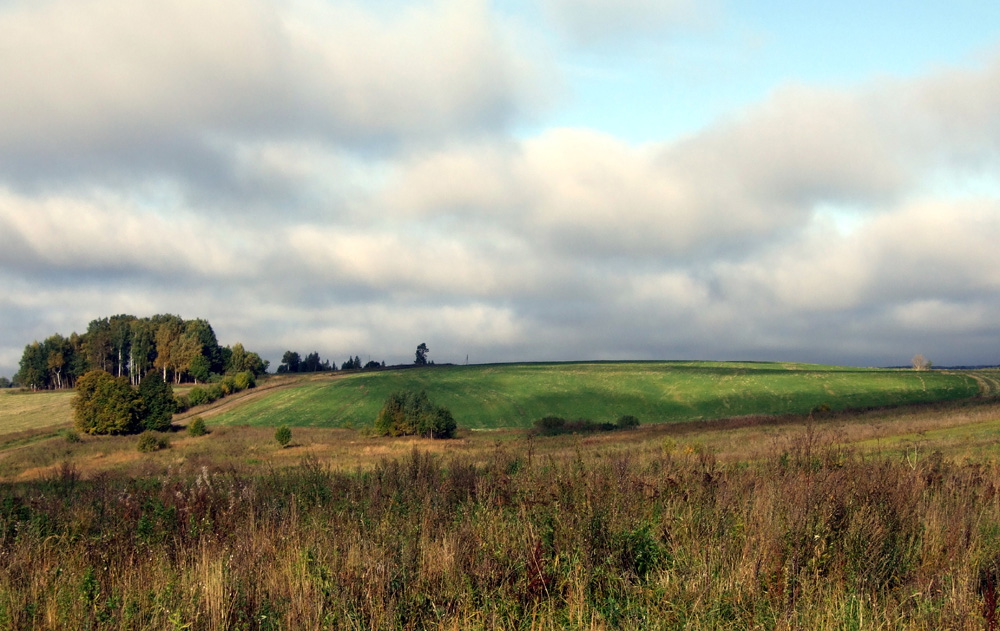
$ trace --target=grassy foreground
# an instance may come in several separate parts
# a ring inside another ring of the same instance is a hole
[[[371,439],[346,429],[296,428],[291,449],[278,449],[264,428],[215,427],[203,438],[174,435],[170,450],[138,455],[134,437],[85,437],[80,443],[45,434],[2,451],[5,481],[0,484],[0,629],[896,629],[996,629],[1000,563],[1000,403],[973,401],[863,413],[750,419],[644,427],[622,434],[542,439],[511,431],[466,433],[457,441]]]
[[[278,426],[359,427],[369,426],[388,395],[397,390],[426,390],[435,403],[449,408],[462,428],[529,427],[534,420],[549,415],[609,422],[627,413],[639,417],[643,423],[680,422],[759,414],[805,413],[822,406],[833,410],[874,407],[971,397],[995,386],[995,380],[964,372],[862,369],[778,363],[695,362],[601,362],[593,363],[515,364],[476,366],[446,366],[320,377],[302,380],[216,414],[206,411],[203,415],[219,424]]]

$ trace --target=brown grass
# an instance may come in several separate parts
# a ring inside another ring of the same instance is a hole
[[[434,454],[465,457],[482,463],[497,445],[539,455],[574,453],[588,457],[607,458],[623,452],[642,458],[663,452],[710,452],[719,462],[752,461],[791,450],[807,436],[815,450],[833,443],[862,453],[904,455],[921,460],[937,449],[950,458],[1000,456],[1000,402],[993,400],[973,400],[958,402],[916,405],[896,409],[830,413],[812,416],[746,417],[687,424],[644,425],[632,431],[550,437],[533,437],[521,430],[460,431],[458,440],[439,441],[417,438],[388,439],[368,436],[355,430],[293,427],[290,446],[282,450],[273,439],[273,427],[214,426],[208,421],[209,435],[194,438],[179,430],[168,434],[172,448],[151,454],[138,454],[135,436],[97,437],[81,435],[79,443],[70,443],[53,427],[0,436],[0,481],[27,480],[46,476],[64,462],[71,462],[86,479],[107,471],[135,476],[152,468],[207,464],[250,474],[262,467],[291,467],[307,455],[337,472],[371,467],[384,458],[398,458],[415,447]]]
[[[140,455],[136,437],[86,437],[75,443],[46,429],[26,432],[0,446],[0,628],[8,629],[676,629],[998,629],[1000,579],[1000,402],[969,402],[800,417],[731,419],[692,426],[658,425],[625,432],[542,438],[515,431],[463,432],[456,441],[372,438],[350,430],[293,428],[291,447],[280,449],[270,428],[212,427],[205,437],[172,432],[167,450]]]

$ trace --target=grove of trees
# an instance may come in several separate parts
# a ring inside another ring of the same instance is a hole
[[[377,434],[394,436],[409,435],[426,436],[432,438],[455,438],[457,427],[452,414],[447,408],[433,404],[428,398],[426,392],[402,391],[390,395],[384,404],[375,421],[375,430]]]
[[[165,431],[169,429],[175,406],[172,388],[155,372],[150,372],[142,381],[138,388],[133,387],[126,377],[115,377],[103,369],[98,368],[89,371],[77,380],[75,397],[72,402],[74,413],[74,423],[77,430],[90,434],[127,434],[147,430]]]
[[[42,342],[35,341],[25,347],[14,381],[22,386],[37,389],[71,388],[89,371],[98,369],[137,387],[148,374],[157,371],[164,382],[177,384],[185,382],[205,383],[217,376],[249,372],[257,377],[267,371],[268,363],[256,353],[248,352],[239,342],[230,347],[221,347],[211,326],[205,319],[185,320],[174,314],[160,314],[144,318],[123,314],[92,320],[84,334],[73,333],[67,338],[57,332]]]
[[[289,350],[283,354],[282,361],[277,370],[278,374],[291,373],[298,373],[332,371],[336,371],[336,364],[331,364],[330,360],[322,361],[318,352],[314,352],[307,355],[305,359],[302,359],[299,353]]]
[[[329,360],[321,360],[318,352],[311,353],[303,359],[298,352],[289,350],[284,353],[281,363],[277,369],[277,374],[323,372],[324,371],[337,371],[337,366]],[[362,369],[369,370],[385,368],[385,362],[371,360],[363,365],[359,355],[348,359],[341,365],[340,370],[357,370]]]

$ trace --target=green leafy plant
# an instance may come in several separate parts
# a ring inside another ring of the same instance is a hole
[[[282,448],[286,447],[290,443],[291,439],[291,431],[288,427],[283,425],[277,428],[275,432],[274,438]]]
[[[196,416],[189,424],[187,427],[187,431],[189,435],[196,437],[205,435],[207,432],[205,421],[200,416]]]

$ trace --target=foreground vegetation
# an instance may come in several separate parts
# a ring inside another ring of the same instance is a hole
[[[641,426],[632,431],[542,438],[516,431],[463,433],[454,441],[364,437],[347,430],[297,428],[287,449],[275,446],[272,428],[209,427],[207,436],[174,435],[169,449],[139,454],[134,436],[85,437],[39,434],[0,449],[0,616],[0,628],[195,629],[554,628],[995,629],[1000,573],[1000,403],[973,401],[856,414],[742,418],[701,424]]]

